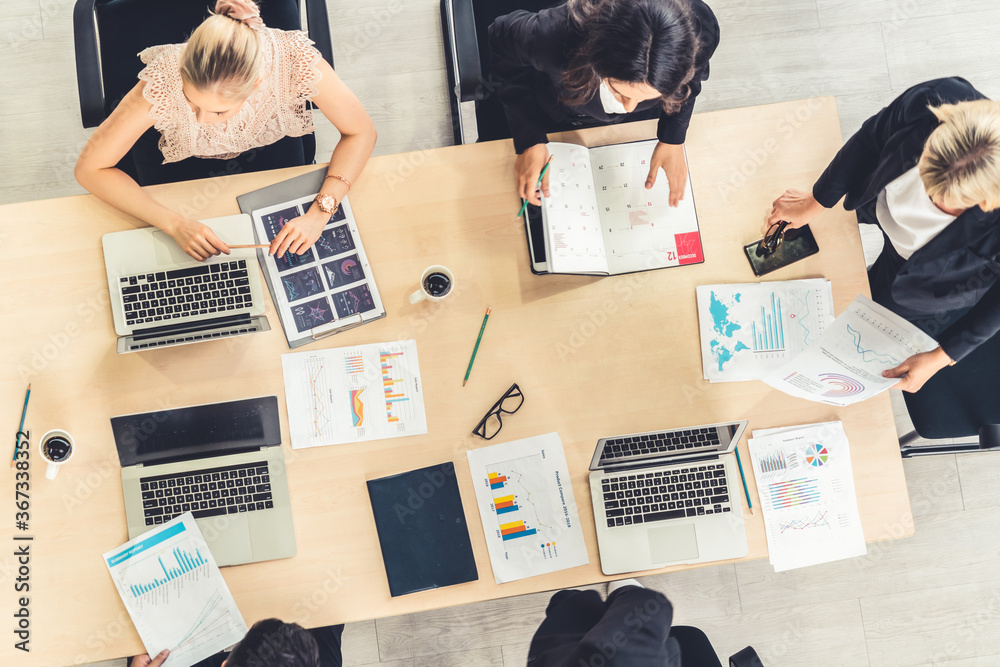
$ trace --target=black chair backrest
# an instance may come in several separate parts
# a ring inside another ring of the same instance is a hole
[[[137,76],[143,65],[137,54],[150,46],[184,42],[216,5],[213,0],[96,0],[95,9],[101,56],[101,68],[105,98],[105,110],[108,115],[137,82]],[[287,30],[297,30],[302,27],[298,0],[263,0],[260,5],[262,19],[267,26]]]
[[[917,392],[903,394],[907,409],[916,431],[922,437],[928,439],[955,438],[978,436],[983,425],[1000,424],[1000,333],[977,348],[959,363],[952,367],[946,367],[937,373]]]

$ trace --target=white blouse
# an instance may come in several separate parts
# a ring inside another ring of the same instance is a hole
[[[919,175],[918,168],[914,167],[887,185],[877,198],[876,213],[879,223],[898,254],[904,259],[908,259],[911,255],[930,241],[946,228],[956,217],[943,212],[935,205],[927,194]]]

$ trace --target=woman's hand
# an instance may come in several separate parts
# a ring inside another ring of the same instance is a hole
[[[199,221],[183,218],[168,231],[178,245],[186,252],[194,258],[201,261],[221,253],[229,254],[230,250],[226,244],[219,239],[211,228]]]
[[[546,144],[536,144],[518,155],[515,164],[515,174],[517,181],[517,190],[520,197],[537,206],[541,206],[541,200],[538,194],[537,184],[539,176],[547,161],[549,156]],[[547,172],[541,183],[541,193],[548,198],[549,194],[549,172]]]
[[[894,386],[899,389],[912,393],[917,391],[938,371],[951,363],[951,358],[939,347],[932,351],[917,354],[910,357],[897,367],[882,372],[882,376],[888,378],[904,378]]]
[[[305,215],[294,218],[284,225],[272,242],[268,252],[275,257],[281,257],[286,251],[300,255],[306,252],[318,239],[331,216],[320,209],[314,202]]]
[[[773,202],[772,208],[765,223],[761,229],[762,235],[766,234],[770,226],[782,221],[788,222],[790,228],[798,228],[806,225],[813,221],[826,208],[814,198],[811,192],[789,189]]]
[[[132,667],[159,667],[164,664],[169,654],[169,650],[164,648],[156,657],[151,659],[147,653],[139,656],[134,657],[131,663]]]
[[[653,151],[650,163],[650,170],[645,183],[645,189],[651,189],[655,183],[659,169],[663,169],[669,184],[669,203],[670,207],[676,207],[683,198],[686,187],[688,170],[684,156],[683,145],[675,145],[658,142]]]

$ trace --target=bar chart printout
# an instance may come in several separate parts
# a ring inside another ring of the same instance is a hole
[[[832,292],[830,282],[822,279],[802,280],[739,284],[697,286],[696,291],[704,377],[713,382],[737,381],[763,378],[808,348],[833,321]]]
[[[848,442],[840,421],[781,429],[755,430],[749,444],[754,475],[762,507],[770,560],[776,572],[861,555],[866,551],[855,494]]]
[[[495,580],[500,583],[578,566],[589,562],[570,481],[569,474],[558,433],[546,435],[469,451],[469,463],[476,486],[476,497],[482,519]]]
[[[243,638],[247,627],[192,515],[185,514],[146,533],[103,555],[106,565],[147,652],[153,656],[165,648],[170,649],[170,663],[180,667],[188,667],[224,649]]]
[[[293,353],[282,355],[282,364],[293,449],[422,434],[427,432],[422,385],[416,343],[413,339],[352,347]]]

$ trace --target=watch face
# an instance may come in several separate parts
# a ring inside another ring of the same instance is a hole
[[[323,195],[318,201],[320,208],[325,212],[329,214],[333,213],[337,204],[336,200],[333,196],[329,195]]]

